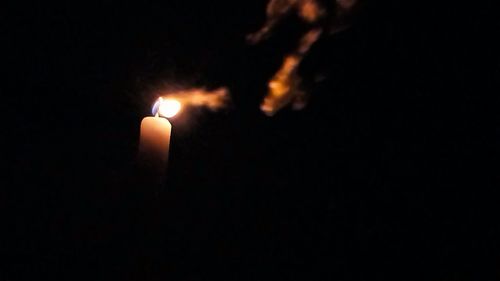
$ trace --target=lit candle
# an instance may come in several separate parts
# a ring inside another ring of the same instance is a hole
[[[140,162],[141,164],[148,174],[153,173],[162,176],[164,173],[168,161],[169,147],[172,127],[170,123],[167,119],[176,115],[181,110],[181,105],[179,101],[171,99],[164,99],[160,97],[153,107],[152,112],[153,116],[147,117],[144,118],[141,123],[140,135],[139,154]]]

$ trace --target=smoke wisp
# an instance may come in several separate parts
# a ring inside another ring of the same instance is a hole
[[[261,109],[266,115],[271,116],[284,107],[292,103],[292,109],[301,109],[306,105],[307,97],[307,93],[302,87],[302,79],[299,74],[298,70],[302,61],[310,49],[318,40],[323,33],[332,34],[346,28],[346,19],[353,9],[358,0],[270,0],[267,6],[266,11],[267,19],[263,26],[258,31],[247,36],[247,40],[252,44],[256,44],[264,40],[270,36],[279,22],[291,13],[296,13],[300,19],[310,26],[310,29],[302,36],[298,45],[293,52],[285,55],[281,67],[271,79],[268,84],[268,92],[261,105]]]

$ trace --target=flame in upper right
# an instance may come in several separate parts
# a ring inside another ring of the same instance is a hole
[[[268,93],[261,105],[261,110],[268,115],[273,115],[280,109],[290,103],[293,103],[294,108],[301,108],[305,106],[305,99],[306,93],[301,87],[301,79],[298,73],[298,69],[304,57],[320,36],[325,31],[332,33],[345,29],[344,18],[357,2],[357,0],[332,0],[335,11],[328,10],[320,0],[270,0],[266,9],[267,19],[263,27],[258,31],[247,36],[249,42],[255,44],[265,39],[270,35],[277,24],[287,15],[294,10],[302,20],[312,26],[310,30],[302,36],[298,45],[295,51],[285,56],[281,67],[271,79],[268,84]],[[334,20],[321,21],[329,18]]]

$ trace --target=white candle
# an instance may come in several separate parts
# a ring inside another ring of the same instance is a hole
[[[162,175],[164,170],[165,171],[168,160],[169,149],[172,127],[170,123],[167,119],[176,115],[181,110],[181,104],[175,100],[159,98],[153,107],[153,116],[147,117],[144,118],[141,123],[140,135],[139,154],[141,165],[152,173],[156,173],[160,172]]]

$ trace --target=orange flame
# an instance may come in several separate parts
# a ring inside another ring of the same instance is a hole
[[[159,100],[158,110],[157,115],[165,117],[170,118],[175,116],[180,111],[182,107],[181,103],[177,100],[173,99],[164,99],[160,97]]]
[[[326,12],[322,6],[318,4],[317,0],[271,0],[266,7],[266,11],[267,19],[263,27],[258,31],[252,34],[248,35],[247,39],[248,39],[250,43],[256,44],[269,36],[278,22],[292,11],[295,10],[298,14],[300,18],[309,23],[314,23],[326,14]]]
[[[321,17],[325,14],[325,12],[315,0],[301,0],[298,4],[298,8],[299,16],[304,20],[310,23],[314,23],[315,22]]]
[[[220,109],[226,106],[229,101],[229,94],[227,88],[221,88],[211,91],[201,88],[194,88],[192,89],[182,90],[174,92],[160,93],[164,98],[165,100],[169,99],[177,101],[184,106],[189,107],[205,107],[211,110],[215,111]]]
[[[321,33],[321,29],[313,29],[304,35],[295,53],[286,56],[281,67],[268,84],[269,89],[268,94],[261,105],[261,110],[266,114],[270,116],[274,115],[277,111],[294,99],[297,99],[298,104],[294,107],[297,109],[303,107],[304,100],[302,98],[305,94],[300,87],[301,78],[298,74],[298,68],[304,56],[310,48],[318,39]]]
[[[266,8],[267,19],[262,28],[256,32],[247,36],[248,41],[253,44],[258,43],[268,37],[276,26],[282,19],[293,11],[304,21],[312,26],[310,31],[303,35],[295,52],[285,56],[282,66],[272,78],[268,85],[269,89],[268,94],[261,105],[261,110],[268,115],[272,115],[292,101],[294,109],[300,109],[305,106],[306,98],[306,93],[300,87],[301,79],[298,73],[298,69],[305,55],[323,32],[330,34],[340,31],[346,28],[345,19],[359,0],[328,0],[334,2],[334,10],[324,7],[319,0],[270,0]],[[325,18],[329,19],[325,21],[320,21]]]

